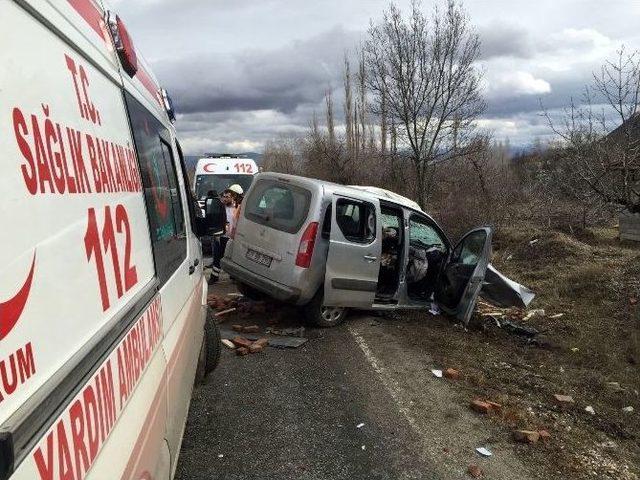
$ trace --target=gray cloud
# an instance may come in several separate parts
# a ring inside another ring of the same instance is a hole
[[[171,91],[178,109],[184,113],[263,110],[270,109],[290,113],[300,106],[321,101],[326,91],[334,88],[341,83],[342,52],[354,44],[357,34],[337,27],[316,36],[275,50],[247,50],[232,56],[223,57],[214,54],[158,63],[156,67],[158,75]]]
[[[499,57],[531,58],[535,52],[535,48],[531,38],[529,32],[519,27],[501,22],[494,21],[479,28],[478,32],[481,41],[482,55],[481,59],[486,60]]]

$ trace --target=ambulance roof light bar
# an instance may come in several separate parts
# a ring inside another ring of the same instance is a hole
[[[106,15],[106,22],[110,30],[114,45],[123,68],[130,77],[134,77],[138,69],[138,61],[136,52],[131,38],[124,24],[118,15],[113,12],[108,11]]]

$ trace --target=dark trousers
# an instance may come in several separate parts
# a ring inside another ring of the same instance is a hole
[[[212,273],[209,282],[210,284],[218,281],[221,270],[221,259],[223,258],[228,238],[229,237],[223,236],[218,237],[214,235],[211,240],[212,244],[212,252],[213,258]]]

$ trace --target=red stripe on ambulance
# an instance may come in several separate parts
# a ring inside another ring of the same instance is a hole
[[[79,480],[85,478],[87,474],[125,407],[162,338],[160,303],[160,297],[156,296],[116,348],[75,398],[42,439],[32,454],[41,480]]]
[[[102,13],[91,0],[68,0],[69,3],[76,11],[98,35],[104,40],[104,31],[102,27],[103,17]]]

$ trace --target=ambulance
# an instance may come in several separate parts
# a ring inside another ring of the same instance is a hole
[[[203,230],[189,186],[183,156],[174,130],[172,103],[136,49],[123,20],[100,0],[0,0],[0,480],[103,479],[171,479],[176,467],[194,381],[216,365],[220,342],[214,322],[208,321],[199,234]]]
[[[204,206],[204,201],[209,191],[214,191],[219,194],[232,185],[237,184],[241,186],[245,192],[249,189],[255,174],[259,173],[259,168],[254,160],[243,155],[231,154],[208,154],[197,161],[194,179],[194,192],[202,209]]]

